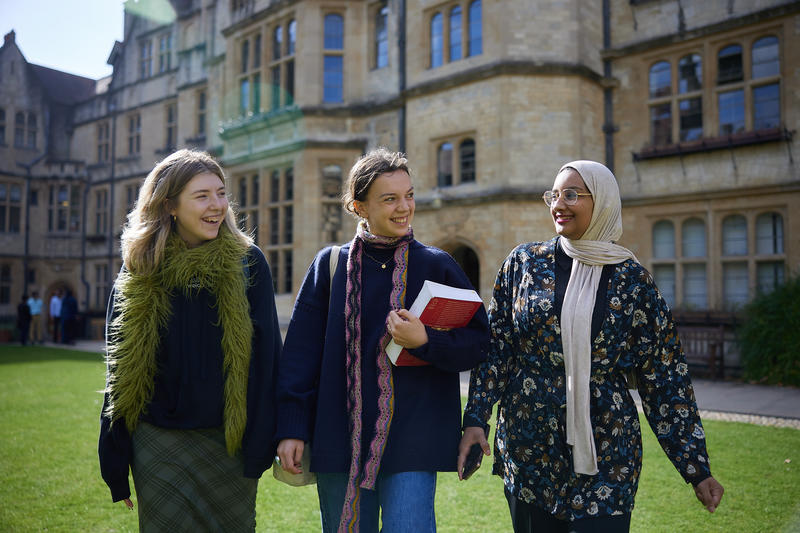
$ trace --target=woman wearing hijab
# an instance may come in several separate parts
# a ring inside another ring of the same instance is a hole
[[[426,279],[461,288],[472,288],[465,274],[448,253],[417,241],[411,227],[415,210],[414,191],[405,155],[378,148],[359,159],[351,169],[343,197],[344,208],[359,218],[356,234],[350,244],[322,249],[309,267],[296,301],[279,366],[277,452],[284,470],[299,474],[304,447],[311,446],[311,471],[316,473],[323,532],[435,533],[434,500],[437,471],[455,471],[461,430],[459,371],[470,369],[485,358],[489,340],[487,315],[482,305],[466,326],[443,332],[426,326],[406,309],[416,298]],[[420,360],[421,366],[392,366],[384,348],[391,338]],[[332,252],[341,256],[332,274],[330,257]]]
[[[500,401],[493,473],[502,476],[515,532],[628,532],[641,466],[642,447],[637,409],[627,389],[637,385],[647,419],[666,454],[709,512],[716,510],[724,489],[711,475],[704,434],[686,364],[669,309],[650,276],[631,251],[615,243],[622,235],[621,204],[616,178],[604,165],[590,161],[574,161],[561,168],[550,191],[544,193],[558,236],[546,242],[527,243],[514,248],[498,272],[490,309],[491,348],[488,359],[473,371],[464,419],[465,432],[460,446],[459,472],[470,447],[478,442],[487,456],[490,452],[484,432],[494,404]]]

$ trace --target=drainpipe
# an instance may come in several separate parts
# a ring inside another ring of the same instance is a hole
[[[116,156],[116,123],[118,114],[116,108],[116,102],[113,100],[114,96],[112,95],[110,104],[111,118],[111,168],[110,175],[108,217],[108,267],[105,281],[107,288],[114,271],[114,266],[115,222],[115,180],[116,176],[115,172]]]
[[[604,90],[604,120],[603,129],[605,140],[605,154],[606,166],[614,173],[614,147],[613,136],[617,128],[615,126],[613,122],[613,89],[607,86]],[[603,49],[609,49],[611,45],[610,1],[611,0],[603,0],[602,7],[603,29]],[[603,59],[603,75],[606,80],[610,80],[612,73],[611,59]]]
[[[406,116],[407,112],[406,103],[404,92],[406,88],[406,0],[397,0],[398,12],[398,92],[402,101],[399,113],[398,128],[398,151],[406,153]]]

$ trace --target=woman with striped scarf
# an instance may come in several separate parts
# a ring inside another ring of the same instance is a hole
[[[337,250],[340,256],[335,272],[331,272],[330,247],[319,252],[309,268],[296,301],[279,366],[278,391],[278,455],[285,470],[298,474],[304,446],[311,446],[311,471],[316,472],[323,531],[378,531],[380,521],[384,532],[412,531],[422,533],[435,531],[434,497],[437,471],[455,471],[461,432],[459,372],[473,367],[485,358],[489,337],[485,310],[481,307],[466,327],[441,332],[427,327],[407,311],[426,279],[461,288],[472,288],[465,274],[447,253],[416,241],[411,226],[415,210],[414,191],[405,156],[378,148],[358,160],[351,170],[343,197],[344,208],[360,219],[354,239]],[[392,366],[384,349],[391,338],[420,360],[420,366]]]

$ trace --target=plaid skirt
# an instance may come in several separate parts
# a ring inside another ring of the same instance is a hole
[[[243,465],[240,457],[230,457],[227,453],[223,428],[188,430],[160,428],[140,421],[132,436],[133,446],[133,459],[131,469],[138,503],[139,528],[141,532],[253,532],[255,528],[255,503],[258,480],[242,477]]]

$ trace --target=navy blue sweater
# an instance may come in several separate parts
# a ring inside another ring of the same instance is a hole
[[[323,249],[310,265],[295,304],[279,366],[277,439],[294,438],[312,442],[312,472],[347,472],[351,457],[346,401],[345,346],[345,293],[348,244],[342,247],[331,291],[329,268],[331,248]],[[482,305],[467,327],[447,331],[437,331],[426,327],[429,343],[410,351],[416,356],[433,364],[429,366],[392,367],[395,396],[394,413],[380,472],[391,473],[410,471],[455,471],[461,433],[459,371],[469,370],[485,359],[489,342],[488,318]],[[393,251],[379,249],[366,245],[366,253],[382,263],[388,261],[386,269],[365,255],[362,260],[362,299],[361,322],[362,339],[363,457],[373,436],[378,410],[378,395],[376,363],[378,342],[384,333],[392,284]],[[412,304],[426,279],[462,288],[472,288],[466,276],[454,260],[441,250],[412,241],[409,250],[406,309]]]
[[[176,290],[171,299],[172,311],[169,323],[162,335],[157,358],[158,367],[153,397],[140,419],[159,427],[174,429],[191,429],[220,427],[223,423],[224,395],[223,356],[221,342],[223,332],[219,322],[213,294],[204,289],[189,296]],[[257,479],[270,465],[274,456],[275,406],[275,385],[281,340],[275,305],[271,273],[263,253],[255,246],[248,251],[250,282],[247,293],[254,330],[247,394],[247,422],[242,444],[243,476]],[[101,428],[98,447],[101,473],[111,491],[113,502],[129,497],[128,469],[132,459],[131,438],[123,421],[116,422],[112,425],[107,417],[101,415]],[[112,292],[107,315],[109,322],[114,315]],[[109,401],[106,393],[103,410]]]

